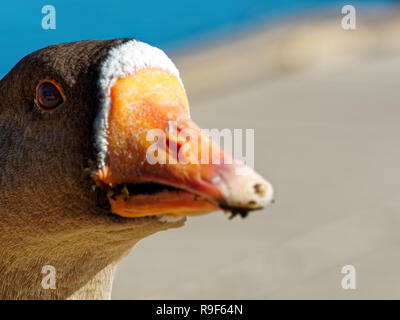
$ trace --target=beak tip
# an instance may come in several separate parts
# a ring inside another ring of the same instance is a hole
[[[262,190],[260,193],[259,188],[260,190],[259,184],[254,185],[255,193],[260,196],[262,203],[263,201],[264,206],[269,205],[267,204],[274,203],[275,201],[274,194],[274,190],[272,186],[268,181],[264,180],[264,183],[261,188]]]
[[[250,191],[248,196],[252,198],[251,199],[248,203],[249,207],[253,209],[262,209],[264,208],[275,201],[274,196],[274,190],[272,186],[268,181],[264,180],[262,182],[258,182],[253,185],[253,191],[250,195]]]
[[[253,170],[248,170],[246,175],[242,175],[230,177],[229,182],[225,184],[226,196],[225,201],[227,206],[230,207],[246,209],[250,211],[262,209],[269,204],[274,202],[274,190],[272,185]]]

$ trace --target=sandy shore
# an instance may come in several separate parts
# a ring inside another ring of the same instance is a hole
[[[356,31],[343,31],[338,19],[316,19],[314,23],[294,22],[279,28],[259,29],[221,43],[216,40],[208,47],[200,46],[176,56],[191,103],[192,116],[203,128],[255,128],[255,167],[276,187],[276,203],[262,211],[253,213],[249,218],[229,220],[221,212],[188,220],[185,227],[157,234],[140,242],[120,264],[114,284],[113,299],[201,299],[338,298],[400,298],[400,180],[398,167],[400,162],[400,89],[400,21],[394,12],[382,19],[359,20]],[[356,266],[357,290],[344,290],[341,286],[341,267],[348,264]]]

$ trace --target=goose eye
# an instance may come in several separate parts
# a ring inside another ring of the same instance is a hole
[[[54,109],[61,104],[64,100],[59,88],[56,85],[49,81],[44,81],[39,84],[39,85],[37,89],[37,96],[36,101],[38,106],[45,111],[50,111]]]

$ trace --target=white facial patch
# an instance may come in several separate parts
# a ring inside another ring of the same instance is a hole
[[[111,104],[111,89],[117,80],[133,74],[139,70],[144,69],[160,69],[168,72],[177,78],[184,90],[184,87],[180,77],[179,72],[174,64],[162,50],[137,40],[131,40],[122,44],[112,48],[108,53],[108,57],[101,63],[98,85],[100,91],[99,112],[95,120],[94,129],[95,127],[95,144],[98,154],[98,164],[100,169],[105,166],[105,159],[108,147],[107,139],[108,131],[108,120]]]

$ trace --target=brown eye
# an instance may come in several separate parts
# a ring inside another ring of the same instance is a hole
[[[40,108],[44,111],[52,111],[57,107],[64,102],[64,98],[60,88],[57,83],[52,80],[44,80],[40,82],[37,88],[36,98],[36,102],[39,108]]]

